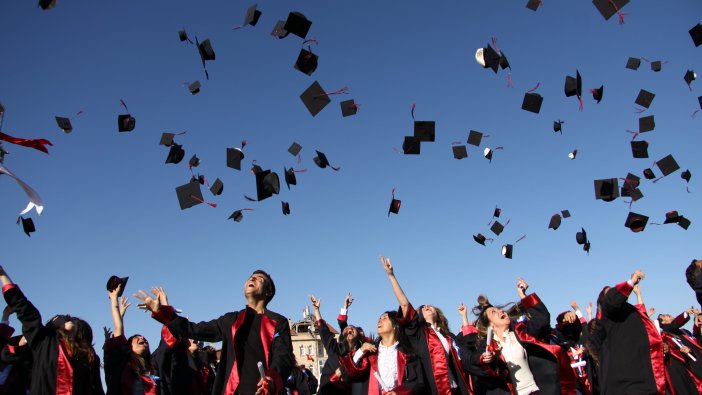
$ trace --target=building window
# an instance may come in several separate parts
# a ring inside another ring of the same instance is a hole
[[[300,345],[300,353],[301,357],[303,355],[305,355],[305,349],[303,345]]]
[[[324,354],[324,348],[322,343],[317,343],[317,353],[319,356],[323,356]]]
[[[307,349],[307,353],[311,355],[313,354],[312,347],[312,345],[309,345]]]

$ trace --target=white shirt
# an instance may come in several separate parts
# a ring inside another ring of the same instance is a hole
[[[502,338],[495,336],[495,340],[503,347],[501,352],[506,361],[512,383],[514,384],[517,395],[527,395],[539,390],[536,384],[529,366],[526,352],[513,332],[508,330],[503,333]]]
[[[449,364],[450,352],[450,347],[447,340],[441,333],[438,327],[432,326],[431,327],[441,342],[445,351],[445,356],[447,359],[447,365]],[[452,372],[450,368],[448,371],[449,375],[450,385],[451,388],[458,388],[458,385]]]
[[[384,346],[381,342],[378,346],[378,372],[384,384],[389,387],[385,389],[387,390],[395,388],[398,384],[398,378],[397,363],[398,359],[397,354],[397,348],[400,342],[396,342],[390,346]]]

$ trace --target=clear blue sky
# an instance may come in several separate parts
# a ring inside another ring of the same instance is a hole
[[[556,316],[574,298],[584,307],[604,285],[624,281],[636,267],[649,274],[641,286],[647,305],[675,314],[694,303],[694,296],[684,280],[684,267],[700,253],[700,158],[702,116],[691,118],[702,88],[696,80],[691,93],[683,80],[686,69],[702,69],[700,48],[695,48],[687,31],[702,18],[702,3],[689,0],[674,3],[637,1],[625,6],[625,25],[603,19],[590,1],[546,1],[536,13],[525,8],[526,1],[398,2],[261,1],[259,25],[236,30],[250,4],[238,1],[144,1],[94,2],[59,0],[56,8],[43,12],[30,1],[9,1],[0,6],[0,31],[4,39],[0,78],[0,101],[7,107],[3,131],[17,137],[51,139],[50,154],[8,144],[5,164],[40,193],[46,205],[43,215],[32,214],[38,231],[28,238],[14,222],[27,199],[12,179],[0,176],[2,264],[47,319],[57,313],[71,313],[89,320],[101,345],[101,326],[111,325],[105,282],[110,275],[130,276],[127,294],[156,285],[165,287],[173,304],[195,320],[205,320],[244,306],[243,282],[256,267],[271,272],[278,292],[269,308],[298,320],[311,292],[322,299],[322,313],[332,321],[347,291],[355,297],[350,320],[372,330],[380,312],[397,306],[377,256],[389,256],[409,297],[416,304],[431,303],[445,310],[454,330],[459,328],[458,303],[473,304],[478,293],[486,293],[495,303],[516,300],[515,281],[523,276]],[[637,174],[670,153],[683,168],[654,184],[642,178],[643,197],[631,209],[661,223],[667,210],[677,210],[693,221],[688,231],[675,225],[653,226],[636,235],[623,226],[629,208],[622,198],[608,203],[594,199],[593,180]],[[303,40],[292,35],[280,41],[270,35],[274,23],[296,9],[313,21],[308,38],[318,39],[319,69],[310,77],[292,69]],[[191,178],[186,164],[192,153],[201,158],[200,174],[224,180],[224,193],[218,197],[202,192],[217,208],[200,205],[181,212],[174,189]],[[284,166],[308,169],[298,175],[298,185],[260,203],[247,202],[242,195],[256,195],[251,160],[282,175]],[[416,120],[436,120],[436,143],[423,143],[420,157],[397,154],[405,135],[412,134],[411,103],[416,103]],[[511,62],[514,87],[506,87],[506,74],[482,69],[474,60],[475,51],[494,37]],[[348,86],[348,95],[332,96],[332,103],[313,118],[298,97],[315,79],[329,92]],[[655,114],[656,130],[638,138],[649,140],[649,159],[632,159],[627,129],[637,130],[639,116]],[[210,38],[218,59],[207,64],[211,80],[206,81],[195,46],[179,42],[177,31],[184,26],[191,37]],[[155,343],[160,325],[135,309],[136,299],[125,320],[127,333],[142,333]],[[169,149],[158,145],[162,131],[188,131],[175,139],[187,152],[180,165],[164,164]],[[496,205],[502,209],[501,222],[511,221],[499,238],[483,247],[471,239],[478,232],[494,238],[486,225]],[[453,159],[451,142],[465,141],[471,128],[491,135],[480,148],[469,146],[469,158]],[[563,93],[564,78],[578,69],[583,77],[585,111]],[[243,172],[225,167],[225,149],[248,139]],[[545,102],[539,115],[521,110],[522,95],[538,83]],[[132,133],[117,133],[116,122],[124,98],[138,124]],[[644,61],[638,71],[624,69],[629,56],[668,61],[657,74]],[[650,110],[636,115],[634,101],[642,87],[657,94]],[[357,116],[341,118],[339,101],[354,98],[361,106]],[[53,116],[71,116],[80,111],[71,134],[62,133]],[[568,208],[572,215],[555,231],[546,228],[552,214]],[[314,150],[323,151],[340,172],[314,166]],[[593,244],[589,257],[574,240],[582,226]],[[402,205],[399,215],[386,216],[393,186]],[[500,256],[500,247],[521,237],[511,261]],[[303,145],[301,165],[286,150],[293,140]],[[227,219],[232,210],[254,207],[239,224]],[[203,91],[193,97],[182,84],[200,79]],[[596,105],[588,90],[605,84],[603,101]],[[485,147],[503,146],[490,163],[480,154]],[[679,173],[687,168],[693,173],[689,195]],[[563,135],[552,132],[552,121],[564,119]],[[280,200],[289,201],[292,215],[282,216]],[[579,151],[575,161],[566,157],[573,148]]]

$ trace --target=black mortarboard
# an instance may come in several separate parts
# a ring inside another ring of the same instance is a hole
[[[302,148],[302,146],[296,142],[293,142],[289,148],[288,151],[291,155],[296,156],[298,155]]]
[[[587,237],[586,231],[582,228],[581,227],[581,231],[576,233],[576,241],[579,245],[583,245],[583,250],[587,252],[589,252],[590,247],[590,243]]]
[[[664,177],[674,172],[680,168],[675,160],[672,155],[667,155],[667,156],[656,162],[656,164],[663,174]]]
[[[249,25],[255,26],[257,23],[261,15],[261,11],[257,10],[257,4],[255,4],[250,7],[247,10],[244,21],[244,26]]]
[[[601,200],[608,202],[615,200],[619,195],[618,178],[612,178],[608,179],[595,180],[594,183],[596,199]]]
[[[421,148],[421,143],[416,137],[412,136],[405,136],[402,147],[405,155],[419,155]]]
[[[314,163],[319,167],[321,168],[325,168],[330,165],[330,163],[327,158],[325,154],[319,151],[316,151],[317,155],[313,159]]]
[[[271,33],[271,35],[278,38],[279,39],[286,38],[289,33],[284,29],[285,23],[285,21],[279,20],[274,26],[273,30]]]
[[[284,178],[288,189],[290,189],[290,185],[296,185],[296,176],[295,172],[293,168],[288,169],[284,166]]]
[[[197,167],[199,166],[201,162],[199,158],[198,158],[196,154],[194,154],[189,161],[189,166],[192,167]]]
[[[578,70],[576,70],[576,77],[568,76],[567,75],[565,79],[564,90],[566,97],[570,97],[576,95],[581,98],[582,94],[582,80]]]
[[[235,210],[228,218],[228,219],[232,219],[237,222],[241,222],[241,221],[243,218],[243,214],[241,210]]]
[[[71,122],[69,118],[61,117],[56,116],[55,118],[58,126],[61,129],[66,133],[70,133],[73,130]]]
[[[628,173],[626,179],[625,177],[623,188],[637,188],[640,184],[640,177],[637,176],[631,173]]]
[[[569,159],[574,160],[576,158],[578,150],[577,149],[568,153],[568,155]]]
[[[175,135],[174,133],[163,132],[159,144],[159,145],[170,146],[174,143],[174,139]]]
[[[30,233],[32,233],[36,231],[36,229],[33,221],[31,217],[29,217],[25,218],[20,216],[20,219],[22,223],[22,227],[24,232],[27,236],[31,237]]]
[[[188,41],[188,38],[186,30],[180,30],[178,31],[179,39],[181,42]]]
[[[628,4],[629,0],[593,0],[593,3],[597,9],[601,14],[605,20],[609,20],[612,16],[621,10],[621,8]]]
[[[169,153],[167,157],[165,162],[166,164],[170,163],[177,164],[181,162],[184,157],[185,153],[181,145],[173,143],[170,147]]]
[[[541,5],[542,1],[543,0],[528,0],[526,7],[527,8],[534,11],[537,11],[538,7]]]
[[[651,104],[655,96],[655,94],[650,92],[643,89],[641,89],[635,101],[635,104],[637,104],[648,109]]]
[[[702,44],[702,22],[698,22],[694,27],[689,30],[689,33],[692,39],[695,46],[698,47]]]
[[[645,196],[643,195],[642,191],[638,188],[622,188],[622,196],[626,196],[630,197],[633,201],[637,201]],[[626,195],[623,194],[626,193]]]
[[[238,148],[227,148],[226,153],[226,166],[241,171],[241,162],[245,156],[242,150]]]
[[[189,84],[188,89],[192,95],[194,95],[200,92],[201,85],[199,81],[192,82],[194,83]]]
[[[130,132],[134,130],[136,121],[134,117],[133,117],[129,114],[122,114],[118,116],[118,131],[121,132]]]
[[[687,230],[691,223],[691,222],[688,218],[682,217],[678,223],[679,226],[686,230]]]
[[[282,211],[284,215],[288,215],[291,213],[290,209],[289,204],[288,202],[282,201],[281,203],[282,207]]]
[[[596,89],[592,89],[592,93],[594,100],[596,100],[598,104],[599,103],[601,102],[603,95],[604,88],[603,85],[601,87]]]
[[[499,54],[488,44],[486,48],[483,49],[483,59],[485,68],[491,68],[496,74],[499,68],[501,58]]]
[[[643,173],[645,178],[651,180],[649,179],[654,179],[656,178],[655,174],[651,168],[646,168],[648,169],[644,169]]]
[[[504,53],[505,52],[501,52],[500,57],[500,64],[499,62],[501,69],[503,69],[510,68],[511,71],[511,68],[511,67]]]
[[[640,117],[639,120],[639,132],[641,133],[648,132],[654,130],[655,126],[655,122],[654,115],[648,115],[650,116]]]
[[[414,135],[418,141],[423,142],[435,142],[435,121],[414,121]]]
[[[512,259],[513,247],[513,245],[511,244],[506,244],[502,246],[502,251],[501,249],[502,254],[505,258]]]
[[[686,182],[690,183],[689,182],[691,178],[691,173],[689,169],[687,169],[681,173],[681,178],[683,178]]]
[[[394,196],[391,200],[391,202],[389,208],[388,215],[389,217],[390,213],[399,214],[399,212],[401,205],[401,200],[395,199]]]
[[[453,146],[452,149],[454,158],[459,159],[467,158],[468,156],[467,150],[466,146],[462,145],[458,145],[460,146]]]
[[[340,102],[340,106],[343,118],[344,117],[350,116],[356,114],[358,110],[358,106],[353,99],[351,99],[344,101]]]
[[[305,39],[309,30],[311,26],[312,22],[307,19],[302,13],[295,11],[289,13],[288,17],[284,24],[283,29],[289,33],[291,33],[303,39]]]
[[[480,146],[483,135],[483,133],[474,130],[470,130],[467,142],[469,145]]]
[[[702,109],[702,96],[699,96],[698,99],[698,103],[701,109]]]
[[[561,216],[558,214],[553,214],[551,218],[549,223],[548,228],[551,229],[557,230],[560,227],[561,223]]]
[[[648,221],[649,217],[645,216],[646,215],[638,214],[630,211],[624,225],[628,228],[633,232],[637,233],[643,231]]]
[[[501,214],[501,209],[497,207],[496,207],[493,212],[493,218],[499,218]]]
[[[677,223],[684,217],[680,215],[679,215],[677,211],[673,210],[674,211],[670,211],[665,214],[666,220],[665,218],[664,224]]]
[[[256,176],[257,196],[258,201],[264,200],[274,194],[278,194],[280,189],[280,185],[279,180],[277,173],[268,170],[257,172]]]
[[[216,196],[222,194],[223,190],[223,182],[218,178],[217,178],[210,188],[211,193]]]
[[[493,155],[493,150],[489,148],[486,147],[483,152],[484,157],[490,161],[490,163]]]
[[[485,246],[486,237],[483,234],[479,233],[477,235],[473,235],[473,239],[478,243],[484,246]]]
[[[562,126],[563,122],[559,120],[553,122],[553,131],[556,132],[561,132],[562,128]]]
[[[301,95],[300,98],[312,116],[316,116],[319,112],[331,102],[331,100],[327,94],[318,82],[314,81]]]
[[[504,226],[498,221],[495,221],[491,227],[490,230],[494,233],[499,236],[502,232],[504,230]]]
[[[524,97],[521,109],[535,113],[539,113],[543,101],[543,97],[540,94],[532,92],[531,93],[527,92]]]
[[[181,210],[183,210],[192,207],[201,203],[204,201],[200,187],[200,183],[197,181],[192,181],[180,186],[176,188],[176,192],[179,202]]]
[[[636,70],[640,67],[641,60],[638,58],[629,57],[628,61],[627,59],[626,67],[627,69]]]
[[[211,43],[209,38],[198,44],[198,49],[204,66],[204,61],[214,60],[216,59],[216,55]]]
[[[647,158],[649,157],[648,152],[648,147],[649,145],[647,141],[631,141],[631,145],[632,153],[634,158]]]
[[[129,277],[121,278],[113,274],[108,280],[106,284],[106,288],[108,292],[112,292],[120,286],[118,285],[122,285],[122,288],[117,295],[117,297],[121,297],[126,287]]]
[[[318,65],[318,56],[310,51],[305,49],[301,49],[300,53],[295,63],[294,68],[309,76],[317,69]]]
[[[53,8],[56,4],[56,0],[39,0],[38,5],[38,6],[44,10],[47,10]]]
[[[651,63],[651,70],[655,72],[657,72],[661,71],[662,67],[662,62],[660,61],[654,61],[652,62]]]
[[[569,211],[570,210],[563,210],[562,209],[561,214],[563,218],[567,218],[571,217],[571,215]]]
[[[684,79],[688,86],[696,79],[696,73],[692,70],[687,70],[684,76]]]

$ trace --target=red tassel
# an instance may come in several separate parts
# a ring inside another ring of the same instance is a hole
[[[636,137],[641,133],[639,132],[634,132],[630,130],[626,130],[626,132],[631,134],[633,135],[631,141],[632,139],[632,141],[636,139]]]
[[[511,73],[509,71],[507,74],[507,87],[513,87],[513,82],[511,77]]]
[[[526,235],[521,236],[519,239],[516,240],[514,244],[515,244],[522,240],[526,238]]]
[[[202,203],[204,203],[214,208],[216,208],[218,204],[207,202],[193,195],[190,195],[190,197]]]
[[[579,106],[579,111],[583,111],[584,106],[583,101],[581,96],[578,96]]]

